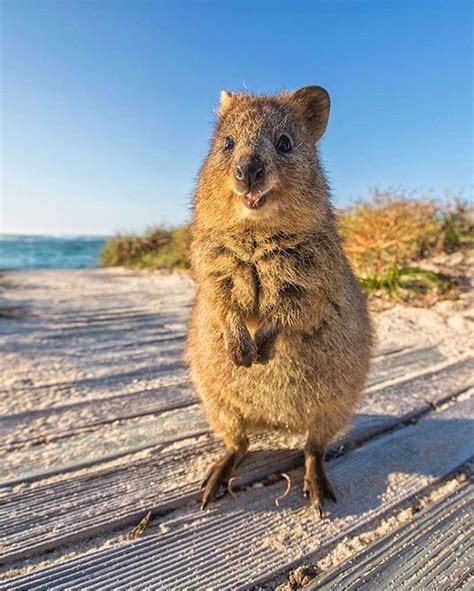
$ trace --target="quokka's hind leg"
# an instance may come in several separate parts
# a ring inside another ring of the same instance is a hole
[[[229,439],[225,438],[226,452],[211,468],[201,486],[203,491],[201,508],[205,509],[208,504],[217,494],[222,486],[226,486],[231,478],[235,469],[244,458],[247,452],[249,443],[248,438],[242,435],[241,437]]]
[[[321,518],[324,499],[325,497],[337,502],[334,490],[326,473],[324,465],[325,457],[325,446],[319,445],[312,442],[309,438],[304,450],[305,456],[305,470],[303,491],[305,496],[309,497],[310,503],[316,510]]]

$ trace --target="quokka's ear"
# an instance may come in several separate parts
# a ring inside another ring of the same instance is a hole
[[[220,103],[218,111],[218,115],[221,117],[228,111],[231,106],[233,102],[235,97],[234,93],[224,90],[222,90],[220,94]]]
[[[286,101],[299,113],[308,132],[313,142],[317,142],[323,134],[327,126],[330,109],[330,98],[328,92],[323,88],[319,86],[306,86],[290,94],[286,95]]]

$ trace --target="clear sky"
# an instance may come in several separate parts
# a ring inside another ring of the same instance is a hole
[[[411,189],[469,191],[473,183],[473,91],[472,2],[458,0],[298,1],[213,2],[120,0],[32,0],[1,0],[2,46],[2,186],[1,231],[12,233],[112,233],[118,230],[140,231],[155,223],[177,224],[188,219],[194,180],[209,143],[218,96],[222,88],[266,93],[315,83],[327,87],[332,97],[332,115],[321,149],[337,206],[365,196],[371,188],[402,186]]]

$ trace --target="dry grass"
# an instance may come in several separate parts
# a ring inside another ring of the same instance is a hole
[[[355,271],[362,277],[370,275],[380,276],[389,269],[406,265],[441,252],[451,252],[472,241],[473,226],[469,218],[469,210],[467,204],[458,197],[446,199],[444,204],[440,205],[428,199],[410,199],[398,194],[377,192],[373,197],[341,212],[339,216],[340,227],[344,238],[345,250]]]
[[[388,270],[420,259],[432,252],[440,249],[442,242],[442,225],[437,213],[437,209],[431,202],[408,200],[398,196],[386,195],[376,195],[372,200],[359,203],[339,215],[339,222],[343,237],[345,251],[355,271],[360,277],[381,276]]]
[[[458,197],[445,200],[442,205],[425,198],[412,199],[396,193],[377,193],[370,199],[359,203],[340,213],[339,222],[344,241],[344,249],[361,284],[367,295],[387,299],[429,305],[445,297],[455,297],[456,291],[449,276],[423,268],[419,261],[443,253],[451,253],[461,248],[473,246],[473,226],[468,206]]]
[[[392,301],[396,300],[419,305],[430,305],[439,299],[456,295],[449,277],[422,267],[420,261],[441,253],[449,253],[474,246],[474,223],[472,209],[458,197],[448,198],[441,203],[425,198],[408,198],[397,192],[376,192],[372,197],[338,213],[339,223],[344,242],[344,249],[363,288],[369,297]],[[120,235],[108,241],[102,253],[102,265],[107,266],[124,266],[143,269],[189,269],[189,228],[184,226],[172,229],[160,227],[151,229],[142,237],[134,235]]]

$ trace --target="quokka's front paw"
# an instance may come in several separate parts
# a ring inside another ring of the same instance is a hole
[[[228,345],[228,349],[231,359],[237,366],[250,367],[257,358],[257,348],[249,333],[248,335],[241,335],[240,338],[234,338],[229,340]]]
[[[274,358],[276,351],[275,347],[276,339],[278,335],[274,328],[269,328],[263,327],[258,330],[255,336],[255,341],[257,353],[256,363],[265,364]]]
[[[274,357],[276,352],[274,343],[266,343],[259,346],[257,344],[257,354],[256,363],[265,364],[272,360]]]
[[[240,367],[250,367],[257,358],[257,348],[246,326],[240,326],[236,331],[227,331],[225,340],[227,349],[233,362]]]

